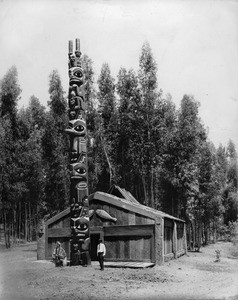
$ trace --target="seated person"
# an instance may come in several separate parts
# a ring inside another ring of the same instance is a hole
[[[56,267],[59,266],[67,266],[67,258],[65,250],[63,249],[60,242],[58,241],[57,240],[56,247],[53,252],[52,257]]]

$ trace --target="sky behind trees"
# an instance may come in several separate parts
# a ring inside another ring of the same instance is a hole
[[[238,87],[237,83],[238,65],[238,1],[188,1],[124,0],[60,1],[38,1],[22,0],[20,1],[1,1],[0,6],[0,78],[2,78],[9,68],[15,63],[19,74],[19,83],[22,89],[21,99],[18,106],[27,106],[30,96],[34,94],[45,106],[49,98],[48,88],[49,76],[53,69],[57,69],[61,77],[64,90],[68,90],[68,68],[67,64],[68,40],[77,38],[81,39],[81,50],[93,60],[96,80],[103,62],[108,62],[115,79],[121,66],[137,70],[139,66],[139,57],[142,45],[147,40],[151,46],[153,54],[158,65],[158,85],[166,93],[170,93],[174,101],[178,106],[184,94],[191,94],[201,103],[200,114],[205,126],[209,127],[209,137],[217,146],[220,142],[225,145],[230,138],[238,145]]]

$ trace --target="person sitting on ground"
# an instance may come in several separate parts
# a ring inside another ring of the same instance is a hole
[[[56,267],[61,266],[66,266],[67,264],[67,258],[66,253],[65,251],[61,245],[61,244],[58,240],[56,243],[56,247],[53,252],[52,257]]]

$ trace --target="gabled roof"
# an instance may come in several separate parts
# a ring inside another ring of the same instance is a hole
[[[90,195],[89,196],[89,202],[95,200],[101,201],[124,209],[141,215],[149,218],[154,219],[158,216],[184,222],[184,221],[178,218],[172,216],[163,212],[141,204],[131,195],[131,193],[123,189],[118,186],[114,186],[108,191],[112,191],[115,194],[119,195],[120,197],[116,196],[112,194],[101,192],[96,192]],[[60,219],[61,219],[70,214],[70,208],[68,208],[63,211],[49,219],[46,223],[48,225],[53,223]]]
[[[128,200],[124,198],[120,198],[111,194],[106,193],[102,192],[94,192],[96,193],[90,195],[89,197],[89,201],[98,200],[124,209],[144,216],[149,218],[154,219],[158,216],[160,217],[167,218],[179,221],[184,222],[183,220],[177,218],[163,212],[146,206],[139,203],[138,201],[134,202],[128,201]]]

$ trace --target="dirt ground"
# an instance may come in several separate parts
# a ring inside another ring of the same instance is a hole
[[[36,261],[36,243],[24,245],[7,250],[2,248],[0,252],[0,300],[6,300],[51,299],[66,299],[70,300],[79,299],[91,299],[95,300],[106,299],[147,299],[172,299],[176,300],[183,299],[233,299],[238,299],[238,246],[231,243],[219,242],[217,244],[208,246],[201,248],[200,253],[190,252],[186,255],[166,263],[162,266],[156,266],[152,268],[145,269],[113,268],[107,268],[103,271],[99,271],[99,264],[96,262],[86,268],[81,266],[73,267],[56,268],[51,261]],[[215,262],[215,249],[221,250],[221,262]]]

